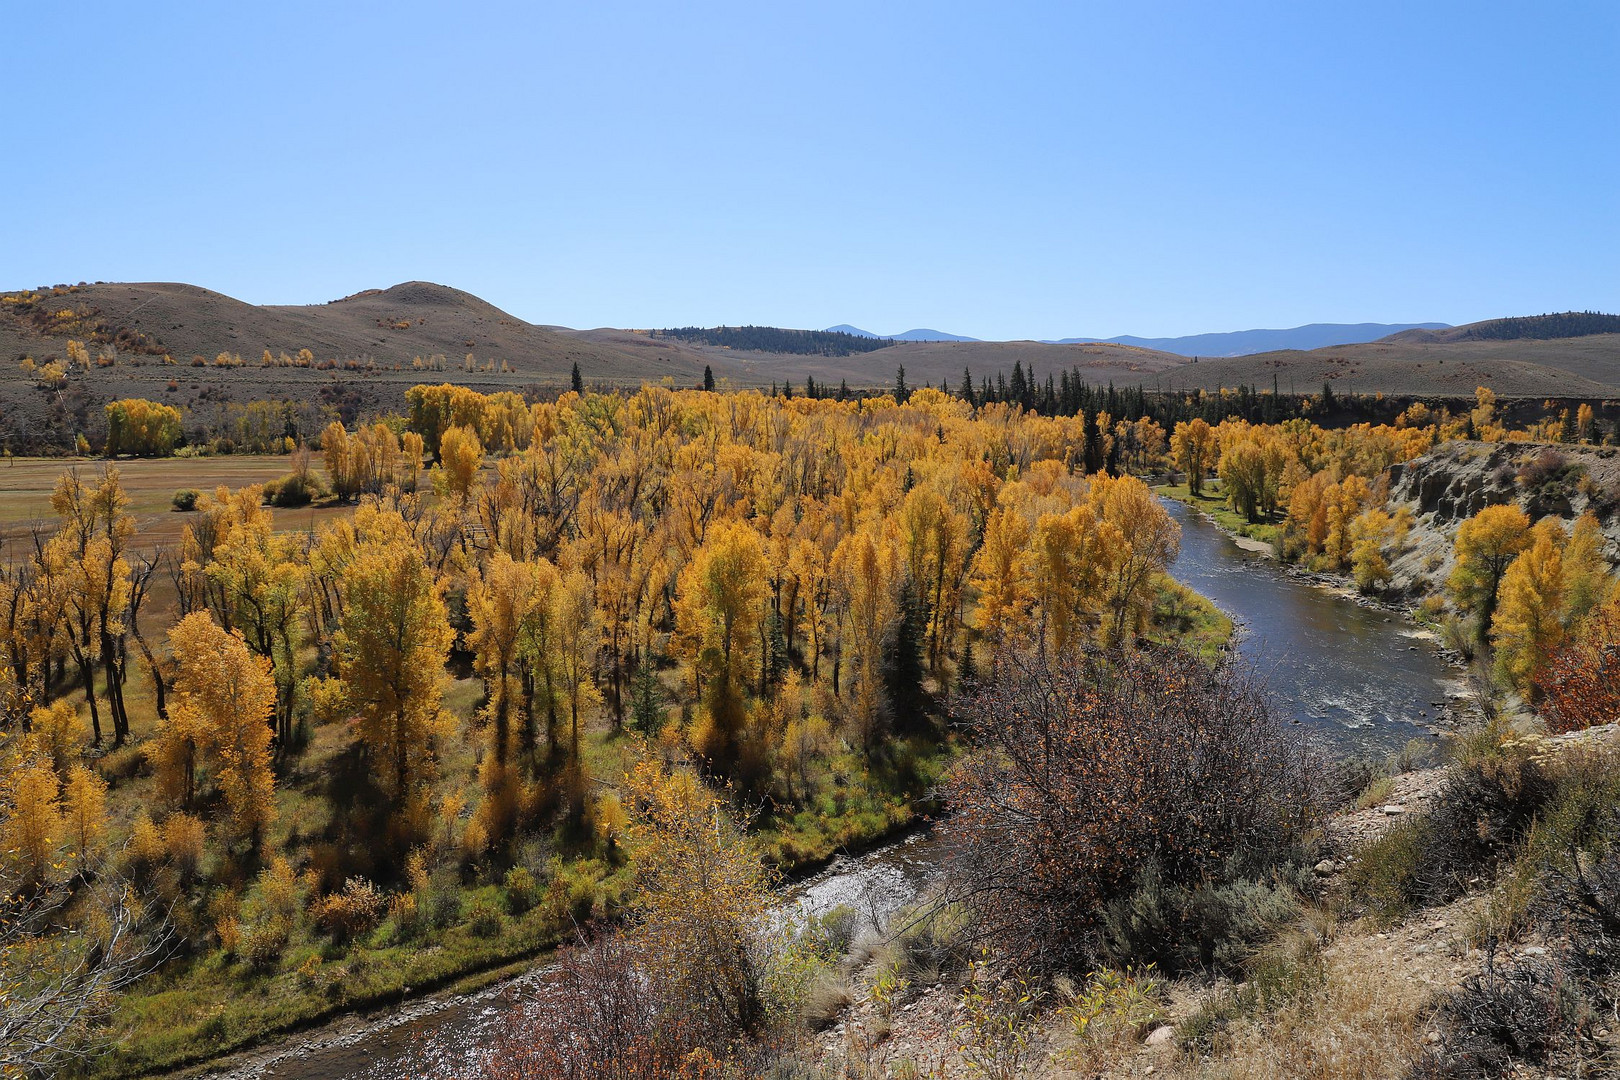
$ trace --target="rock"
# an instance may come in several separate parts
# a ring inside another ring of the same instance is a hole
[[[1162,1025],[1150,1032],[1145,1041],[1146,1045],[1155,1047],[1168,1045],[1174,1037],[1175,1029],[1170,1025]]]
[[[1396,816],[1406,813],[1406,806],[1399,804],[1387,804],[1381,808],[1381,812],[1389,816]]]
[[[1320,876],[1328,876],[1338,871],[1339,867],[1337,863],[1330,859],[1324,859],[1316,864],[1314,868],[1315,873]]]
[[[1527,956],[1542,956],[1546,955],[1547,951],[1544,947],[1538,946],[1531,946],[1523,949],[1523,954]]]

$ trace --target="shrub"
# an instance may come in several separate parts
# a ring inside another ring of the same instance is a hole
[[[640,946],[627,934],[606,934],[561,952],[552,976],[537,986],[534,997],[516,1003],[490,1045],[487,1069],[491,1075],[530,1076],[574,1080],[602,1077],[672,1078],[722,1075],[709,1048],[725,1049],[726,1036],[714,1028],[718,1019],[711,1010],[684,1008],[669,998],[667,985],[648,979],[649,963]]]
[[[362,878],[349,878],[342,892],[331,894],[318,900],[311,908],[311,914],[316,926],[340,942],[345,942],[370,931],[379,924],[387,908],[387,899],[372,883]]]
[[[526,867],[516,866],[510,869],[505,876],[503,884],[503,893],[506,909],[512,916],[521,916],[534,907],[539,897],[539,891],[533,875]]]
[[[423,922],[432,929],[443,929],[455,924],[461,917],[463,897],[453,872],[446,868],[433,873],[426,888],[418,893],[418,910]]]
[[[1005,657],[999,667],[1015,677],[980,690],[959,707],[981,749],[961,762],[944,783],[946,800],[957,810],[950,823],[947,873],[978,916],[982,930],[1017,961],[1051,969],[1084,969],[1100,958],[1109,906],[1138,887],[1143,863],[1152,858],[1160,885],[1184,891],[1221,874],[1224,865],[1265,868],[1287,859],[1322,814],[1317,759],[1271,714],[1264,691],[1244,673],[1231,667],[1213,670],[1192,654],[1170,649],[1143,649],[1130,654],[1090,652],[1061,667]],[[1184,908],[1179,898],[1149,904],[1153,912]]]
[[[172,497],[171,501],[175,511],[187,512],[195,510],[201,494],[197,489],[185,488],[176,491]]]
[[[1134,888],[1112,900],[1104,913],[1101,936],[1103,954],[1116,966],[1151,964],[1174,972],[1203,966],[1234,973],[1250,959],[1253,950],[1299,914],[1305,874],[1301,865],[1293,874],[1248,875],[1237,865],[1226,866],[1217,877],[1190,887],[1166,882],[1157,867],[1151,862],[1139,875]]]
[[[240,944],[240,955],[256,970],[269,970],[277,967],[290,939],[290,927],[286,920],[273,918],[263,923],[253,926],[241,933]]]
[[[1378,914],[1393,918],[1415,907],[1448,902],[1461,894],[1470,880],[1494,871],[1528,834],[1538,812],[1547,805],[1557,789],[1555,779],[1534,753],[1534,746],[1519,741],[1492,725],[1458,738],[1453,747],[1454,764],[1433,810],[1403,820],[1364,850],[1348,877],[1352,890]]]
[[[487,938],[499,935],[503,925],[503,919],[501,911],[494,901],[484,895],[475,898],[469,910],[468,927],[475,936]]]
[[[164,852],[180,881],[189,881],[196,875],[205,851],[206,839],[206,827],[202,821],[188,814],[175,813],[165,820],[162,830]]]
[[[295,472],[264,484],[263,499],[267,504],[280,508],[292,508],[305,506],[314,500],[327,494],[325,487],[320,483],[319,478],[310,472]]]

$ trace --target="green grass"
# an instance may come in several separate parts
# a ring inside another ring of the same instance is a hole
[[[1194,507],[1211,515],[1221,527],[1234,534],[1261,541],[1271,545],[1274,554],[1279,552],[1282,535],[1281,518],[1251,524],[1244,515],[1232,510],[1228,505],[1217,481],[1206,482],[1200,495],[1193,495],[1186,484],[1158,486],[1154,490],[1159,494]]]
[[[1153,612],[1145,637],[1156,644],[1175,644],[1207,659],[1214,659],[1228,646],[1234,629],[1231,619],[1205,597],[1166,575],[1157,578]]]

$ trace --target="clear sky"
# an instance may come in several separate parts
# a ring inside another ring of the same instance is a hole
[[[1620,308],[1620,3],[1500,2],[945,2],[535,3],[135,3],[11,4],[0,21],[5,153],[0,159],[0,287],[84,280],[182,280],[260,303],[311,303],[415,278],[466,288],[533,322],[636,327],[747,322],[817,328],[846,321],[884,334],[924,326],[986,338],[1181,334],[1322,321],[1463,321],[1571,308]]]

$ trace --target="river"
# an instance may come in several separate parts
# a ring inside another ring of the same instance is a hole
[[[1218,527],[1181,503],[1166,503],[1182,529],[1181,553],[1171,572],[1179,580],[1211,599],[1238,624],[1236,652],[1262,676],[1281,712],[1335,756],[1388,753],[1425,734],[1449,694],[1459,692],[1454,675],[1427,637],[1406,619],[1295,579],[1265,555],[1246,550]],[[291,1041],[216,1076],[214,1080],[382,1080],[400,1075],[400,1062],[414,1050],[432,1060],[436,1074],[455,1076],[499,1028],[508,1000],[547,975],[544,967],[479,994],[409,1003],[383,1023],[356,1019]],[[936,862],[936,840],[926,833],[859,857],[842,860],[788,891],[785,911],[818,911],[846,902],[877,922],[913,899],[928,882]]]
[[[1415,738],[1427,737],[1447,702],[1463,692],[1457,673],[1436,650],[1431,636],[1400,615],[1359,603],[1334,591],[1304,582],[1284,571],[1272,557],[1243,548],[1227,533],[1184,503],[1165,501],[1182,530],[1180,556],[1170,569],[1175,578],[1210,599],[1237,623],[1236,652],[1265,681],[1280,712],[1307,728],[1311,736],[1335,756],[1390,753]]]

